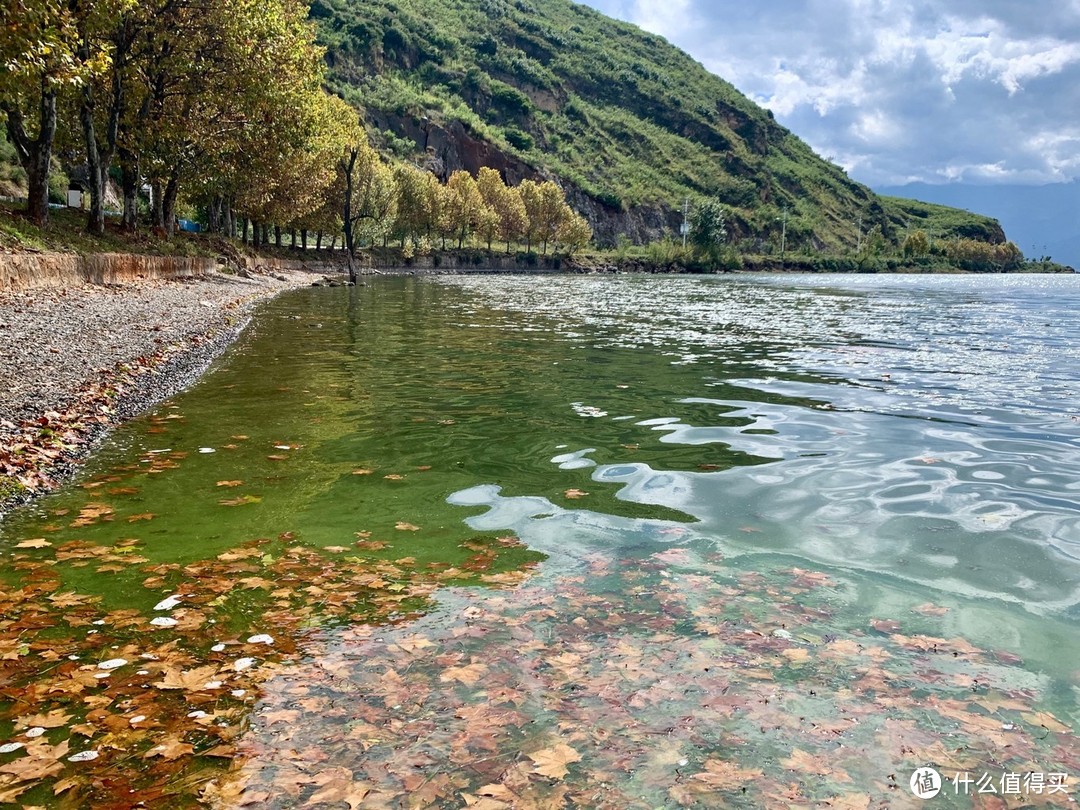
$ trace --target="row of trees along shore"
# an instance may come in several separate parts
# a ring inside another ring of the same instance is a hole
[[[205,208],[210,230],[234,236],[253,222],[256,242],[266,241],[271,226],[280,245],[282,230],[343,233],[350,261],[359,243],[396,240],[405,253],[479,237],[491,248],[493,242],[527,241],[528,247],[578,249],[592,239],[588,223],[569,207],[555,183],[527,180],[511,188],[495,170],[482,169],[477,177],[457,171],[444,183],[422,168],[387,163],[370,144],[360,116],[352,106],[323,90],[325,64],[303,1],[280,0],[9,0],[0,30],[0,106],[9,139],[27,176],[29,218],[42,227],[48,222],[48,183],[57,152],[86,165],[90,234],[105,232],[105,197],[111,171],[119,175],[123,201],[122,227],[134,232],[139,222],[139,192],[145,182],[151,186],[151,225],[171,236],[180,200]]]

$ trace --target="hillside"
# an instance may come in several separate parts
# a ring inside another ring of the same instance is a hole
[[[732,210],[734,236],[750,249],[778,242],[783,211],[788,209],[787,246],[846,251],[877,225],[887,240],[898,241],[914,222],[943,234],[956,233],[996,242],[1005,238],[996,221],[966,212],[920,207],[914,214],[905,203],[880,198],[830,163],[729,84],[661,38],[566,0],[313,0],[310,13],[327,53],[333,89],[365,109],[383,148],[402,157],[425,157],[436,172],[495,166],[512,182],[531,175],[558,178],[577,208],[588,216],[601,242],[612,243],[621,232],[641,242],[678,230],[683,199],[718,195]]]
[[[1080,181],[1057,183],[1038,186],[1008,185],[980,185],[953,183],[935,185],[920,183],[878,189],[881,194],[911,197],[953,207],[986,212],[1000,221],[1012,239],[1031,257],[1047,256],[1074,267],[1080,267],[1080,224],[1076,213],[1080,205]]]

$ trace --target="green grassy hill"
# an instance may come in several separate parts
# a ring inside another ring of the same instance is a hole
[[[888,241],[899,241],[910,226],[928,228],[943,236],[957,233],[996,242],[1005,238],[996,221],[964,212],[881,198],[820,157],[761,108],[667,41],[568,0],[313,0],[310,13],[327,48],[333,88],[365,109],[385,149],[402,157],[423,157],[438,171],[494,165],[512,181],[537,174],[558,179],[575,205],[589,217],[601,241],[612,242],[620,232],[642,242],[677,230],[683,199],[719,195],[732,209],[734,235],[750,250],[778,241],[782,211],[788,210],[788,247],[847,251],[876,226]]]

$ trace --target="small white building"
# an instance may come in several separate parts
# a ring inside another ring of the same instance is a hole
[[[71,182],[67,194],[67,206],[70,208],[83,209],[84,191],[76,182]]]

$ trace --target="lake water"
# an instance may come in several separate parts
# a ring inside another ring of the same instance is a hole
[[[236,346],[197,387],[115,433],[79,482],[0,526],[6,547],[8,686],[31,692],[33,710],[70,716],[45,728],[48,745],[97,751],[95,763],[148,804],[211,799],[283,807],[322,801],[360,807],[673,807],[906,806],[912,770],[932,764],[946,777],[941,806],[972,807],[977,789],[949,781],[959,774],[1002,778],[1066,773],[1065,790],[1024,788],[1025,802],[1067,805],[1080,776],[1080,376],[1080,277],[510,277],[379,278],[356,290],[300,290],[269,303]],[[85,689],[54,692],[57,665],[75,681],[107,657],[126,661]],[[23,739],[29,708],[9,703],[0,741]],[[216,748],[247,763],[230,778],[202,754]],[[65,788],[77,800],[102,797],[101,782]],[[67,764],[19,798],[34,797],[72,770]],[[152,706],[164,719],[156,731],[137,720]],[[108,730],[78,738],[68,727],[79,724]],[[162,734],[185,748],[151,751]],[[184,712],[213,710],[216,727]],[[169,593],[183,605],[154,611]]]

